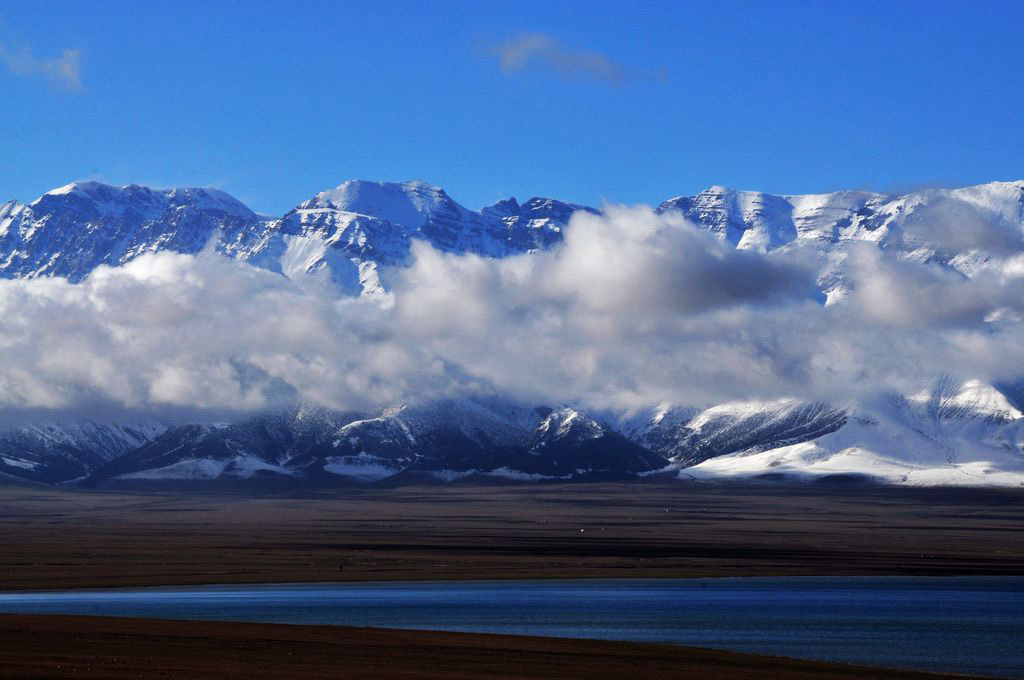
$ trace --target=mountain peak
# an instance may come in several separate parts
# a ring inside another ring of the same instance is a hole
[[[402,182],[384,182],[361,180],[347,180],[336,187],[319,193],[311,199],[297,206],[301,210],[334,210],[365,215],[414,228],[422,226],[430,215],[441,209],[463,209],[454,202],[443,189],[421,180]]]
[[[103,189],[114,190],[115,187],[94,181],[75,181],[48,191],[44,195],[65,195],[69,194],[84,195],[88,195],[92,192]]]
[[[121,212],[127,208],[142,212],[161,212],[165,210],[189,207],[205,211],[218,212],[245,219],[252,219],[256,215],[247,206],[226,192],[217,189],[201,187],[177,187],[166,189],[155,189],[137,184],[117,186],[94,181],[75,181],[47,192],[30,204],[33,208],[44,209],[48,207],[84,201],[96,208],[100,213]]]
[[[120,265],[143,253],[164,250],[187,253],[200,252],[215,234],[229,238],[257,229],[261,220],[244,204],[221,190],[202,188],[177,188],[158,190],[135,184],[117,187],[93,181],[78,181],[49,191],[27,206],[0,209],[0,278],[34,278],[40,276],[63,276],[74,282],[80,281],[101,264]]]

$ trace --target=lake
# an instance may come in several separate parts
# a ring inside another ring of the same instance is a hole
[[[257,585],[0,593],[0,613],[54,613],[410,628],[659,642],[835,661],[1024,678],[1024,577],[788,577],[784,578],[554,580]]]

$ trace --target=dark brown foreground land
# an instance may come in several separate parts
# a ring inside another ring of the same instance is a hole
[[[879,679],[938,679],[944,676],[659,645],[527,637],[333,627],[56,616],[0,615],[0,678],[27,680],[35,678],[117,679],[126,678],[279,678],[283,679],[330,678],[388,680],[419,679],[517,679],[612,680],[707,678],[719,680]]]
[[[350,488],[301,497],[216,494],[71,492],[0,487],[0,590],[97,586],[415,579],[738,576],[743,575],[1024,574],[1024,491],[899,489],[862,486],[713,485],[649,480],[645,483],[505,486],[426,486],[389,489]]]
[[[163,493],[71,492],[0,487],[0,590],[105,586],[350,580],[872,574],[1024,574],[1024,491],[920,490],[853,487],[757,485],[721,486],[652,480],[634,484],[507,486],[429,486],[386,489],[351,488],[301,496]],[[0,615],[0,678],[405,678],[723,678],[920,678],[936,676],[656,645],[327,627],[40,616]]]

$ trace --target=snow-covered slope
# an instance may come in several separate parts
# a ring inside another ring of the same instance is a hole
[[[785,399],[769,402],[747,402],[722,404],[705,409],[690,409],[664,406],[658,409],[644,422],[635,422],[626,426],[636,440],[680,466],[694,465],[708,459],[740,451],[754,451],[815,439],[842,427],[848,419],[845,411],[824,403]]]
[[[841,426],[819,436],[796,441],[780,440],[712,457],[680,470],[681,477],[703,479],[776,476],[792,478],[814,478],[840,475],[853,476],[894,484],[942,485],[1024,486],[1024,416],[997,388],[974,381],[959,383],[940,377],[916,393],[905,396],[889,394],[848,408]]]

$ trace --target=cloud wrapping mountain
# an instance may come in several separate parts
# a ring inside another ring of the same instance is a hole
[[[1020,317],[1024,277],[984,272],[972,279],[932,263],[901,259],[867,244],[854,244],[848,255],[849,296],[826,307],[816,283],[820,256],[797,249],[768,253],[734,249],[673,213],[658,214],[649,209],[608,206],[602,215],[576,213],[562,243],[544,252],[501,258],[439,252],[422,240],[413,243],[411,267],[396,269],[391,297],[384,304],[299,282],[208,252],[193,256],[167,252],[144,254],[121,267],[100,266],[77,286],[59,278],[0,281],[2,403],[8,415],[19,409],[253,411],[296,399],[348,410],[475,391],[511,393],[522,399],[621,410],[662,402],[709,403],[744,397],[794,396],[843,401],[855,393],[904,388],[934,373],[993,379],[1024,367]]]
[[[84,416],[119,422],[204,423],[239,419],[305,402],[343,413],[373,414],[396,404],[424,405],[468,398],[518,404],[571,404],[608,417],[633,439],[684,465],[771,446],[834,440],[846,453],[873,440],[878,450],[899,456],[905,432],[932,432],[924,445],[946,456],[968,431],[937,425],[950,419],[977,422],[968,440],[1001,451],[1019,449],[1012,388],[1024,373],[1024,279],[1020,187],[997,186],[987,192],[894,198],[871,195],[784,198],[710,192],[654,208],[606,205],[600,213],[531,201],[468,212],[435,187],[412,185],[342,185],[268,224],[219,196],[122,190],[65,188],[37,206],[31,220],[15,205],[0,237],[16,245],[7,259],[76,273],[72,280],[17,270],[22,278],[0,280],[0,412],[5,425]],[[395,472],[401,460],[443,460],[434,453],[395,447],[409,424],[388,414],[349,430],[360,435],[317,439],[334,470],[373,467]],[[24,253],[18,243],[61,243],[47,228],[72,229],[84,219],[90,228],[72,233],[92,264],[83,271],[70,258]],[[371,426],[398,458],[367,463],[358,447],[344,454],[338,442],[365,439]],[[529,431],[528,418],[487,406],[486,419],[516,433]],[[160,219],[193,226],[208,244],[178,228],[172,233],[189,253],[165,249]],[[54,222],[40,211],[63,196],[74,198],[77,218]],[[84,247],[102,231],[103,243],[133,243],[124,258]],[[433,413],[417,433],[418,441],[448,442]],[[470,428],[458,434],[481,448],[518,439],[483,437]],[[182,196],[208,203],[217,221],[202,222]],[[812,215],[829,215],[833,234],[798,213],[813,198]],[[116,208],[112,223],[94,209],[96,196]],[[967,199],[994,193],[1012,200],[986,203]],[[826,454],[802,448],[785,462]],[[889,439],[878,445],[879,412]],[[179,445],[172,439],[159,447],[161,457]],[[285,471],[286,460],[258,463]],[[653,404],[674,405],[647,416]]]

